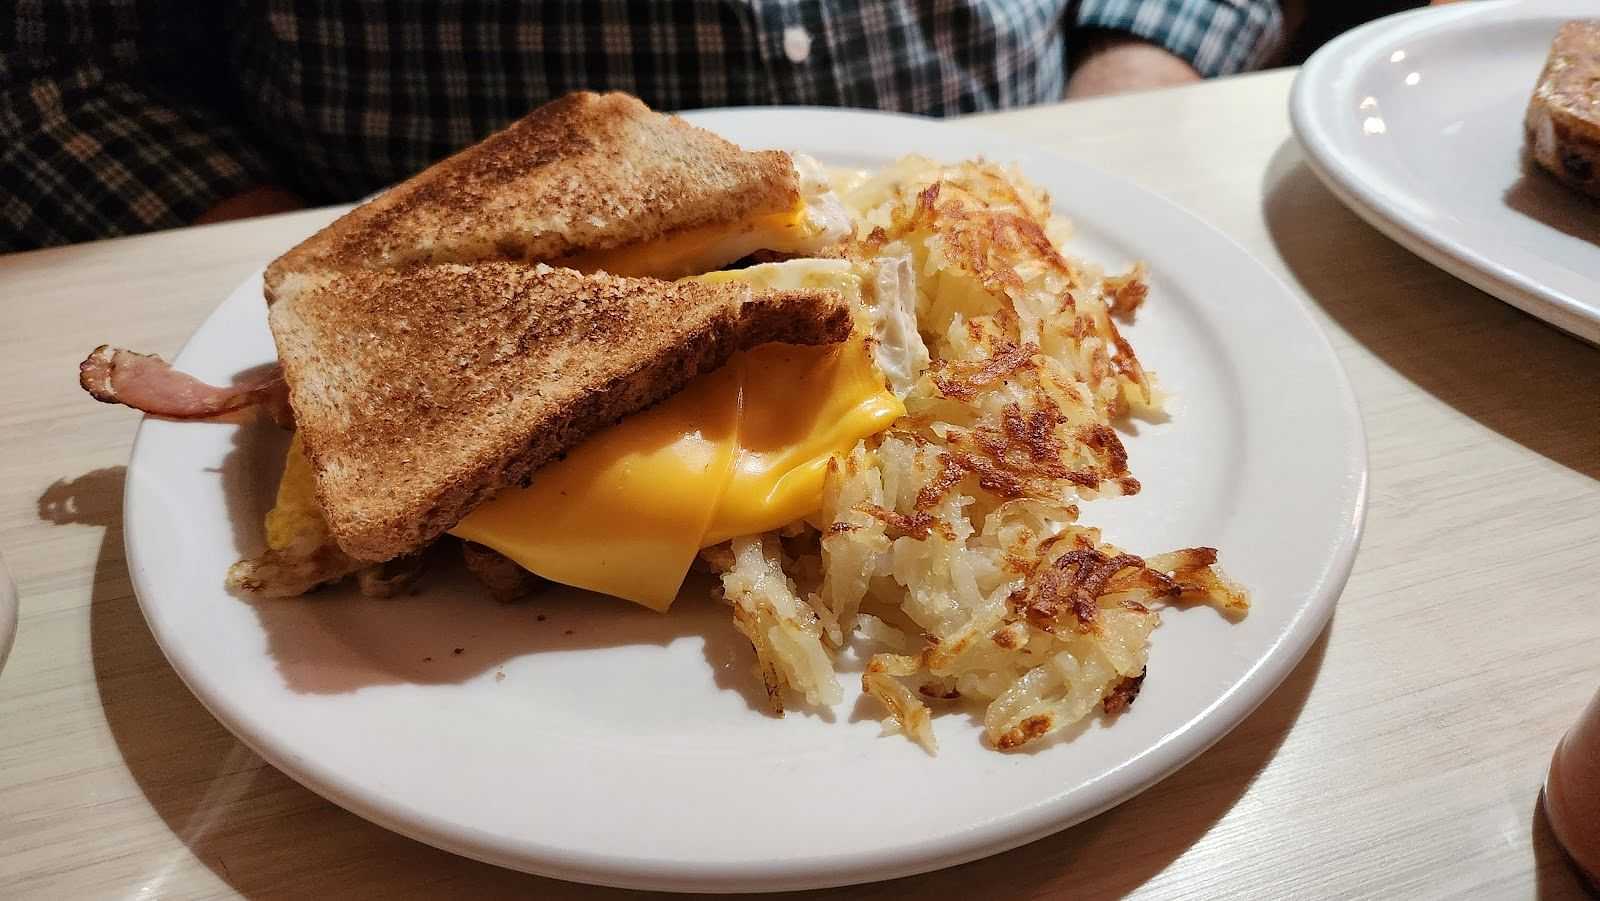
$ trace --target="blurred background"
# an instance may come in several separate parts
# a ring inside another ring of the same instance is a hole
[[[1403,10],[1429,5],[1425,0],[1284,0],[1285,32],[1288,38],[1284,60],[1285,64],[1299,64],[1324,43],[1341,33],[1366,21]]]
[[[1332,37],[1377,17],[1428,4],[1423,0],[883,0],[855,5],[806,0],[678,0],[501,0],[491,3],[398,4],[367,0],[317,4],[280,0],[58,0],[12,4],[0,20],[0,253],[359,200],[404,179],[558,96],[577,90],[627,90],[657,109],[783,104],[869,108],[945,117],[1153,89],[1301,62]]]

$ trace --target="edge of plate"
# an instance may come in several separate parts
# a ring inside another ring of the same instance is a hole
[[[1592,343],[1600,344],[1600,317],[1590,313],[1568,294],[1541,286],[1536,281],[1486,257],[1431,228],[1414,221],[1340,158],[1335,130],[1324,113],[1333,69],[1345,54],[1390,31],[1406,26],[1419,27],[1420,20],[1444,20],[1439,24],[1492,15],[1521,7],[1510,0],[1500,2],[1445,8],[1418,8],[1378,19],[1338,36],[1313,54],[1296,75],[1289,98],[1290,125],[1312,171],[1337,199],[1375,229],[1433,266],[1533,316]]]

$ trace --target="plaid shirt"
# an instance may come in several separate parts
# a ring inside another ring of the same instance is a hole
[[[1124,31],[1163,45],[1209,76],[1248,69],[1272,49],[1282,19],[1276,0],[897,0],[857,4],[834,0],[509,0],[500,3],[270,0],[16,0],[0,30],[0,250],[15,250],[185,225],[217,202],[256,185],[282,186],[315,203],[347,201],[404,178],[555,96],[578,89],[627,90],[659,109],[758,104],[854,106],[943,115],[1055,101],[1064,94],[1070,26]]]

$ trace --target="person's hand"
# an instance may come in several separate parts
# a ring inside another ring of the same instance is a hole
[[[306,205],[297,195],[283,189],[271,186],[257,186],[219,202],[195,219],[194,224],[198,225],[246,218],[301,209]]]
[[[1188,62],[1157,45],[1130,35],[1108,33],[1087,43],[1069,79],[1065,96],[1070,99],[1122,93],[1190,83],[1201,80],[1201,76]]]

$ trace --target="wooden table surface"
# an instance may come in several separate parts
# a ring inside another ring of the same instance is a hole
[[[1057,149],[1167,194],[1234,238],[1310,299],[1356,387],[1370,441],[1371,501],[1364,544],[1331,625],[1282,687],[1250,718],[1195,762],[1137,798],[1080,826],[1008,853],[934,874],[838,891],[843,896],[1107,897],[1580,896],[1579,888],[1536,809],[1551,750],[1600,681],[1600,353],[1422,263],[1348,213],[1311,175],[1285,121],[1292,72],[1271,72],[1174,90],[996,115],[983,123],[994,134]],[[21,592],[21,621],[14,652],[0,679],[0,897],[75,898],[518,896],[597,898],[624,894],[525,876],[452,856],[387,832],[329,804],[262,762],[208,715],[165,662],[131,595],[121,531],[123,472],[138,416],[90,401],[75,386],[74,365],[101,340],[170,355],[224,296],[252,270],[340,211],[315,211],[0,257],[0,547]]]

